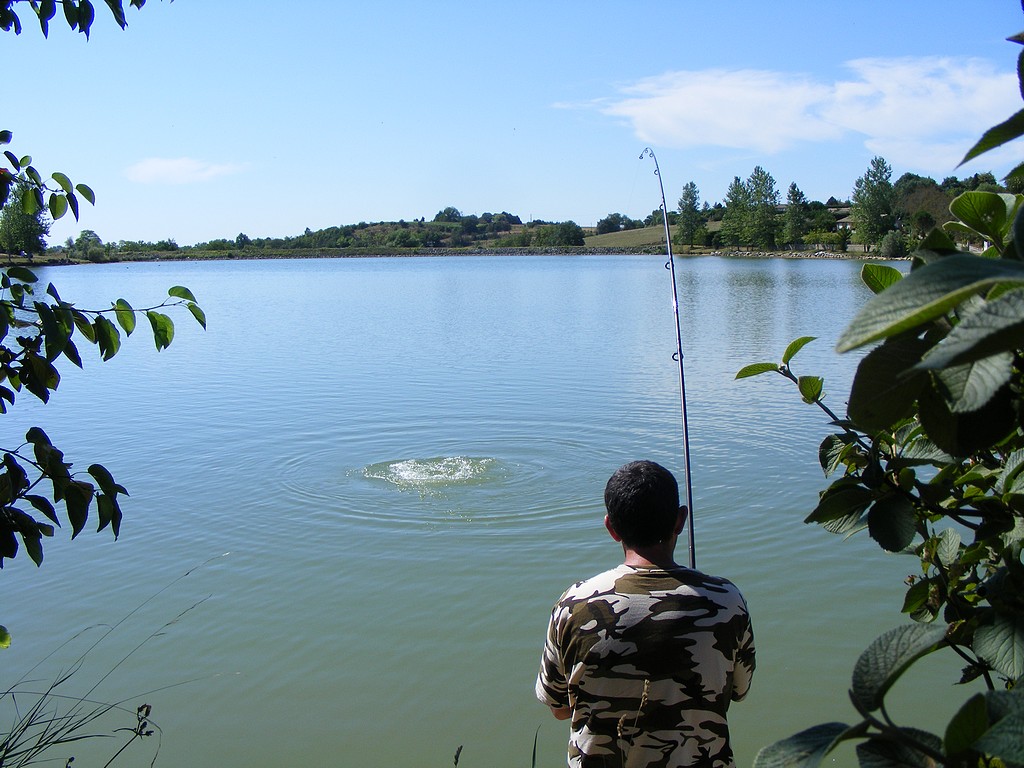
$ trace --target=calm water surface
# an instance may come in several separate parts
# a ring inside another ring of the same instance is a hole
[[[2,657],[7,685],[77,632],[90,628],[31,672],[32,679],[49,679],[118,621],[72,681],[83,692],[125,658],[94,691],[100,699],[151,703],[163,733],[158,764],[242,768],[302,765],[445,766],[462,744],[461,767],[528,767],[538,726],[540,766],[563,766],[566,732],[532,696],[547,611],[568,583],[617,564],[619,553],[603,531],[601,495],[607,476],[626,460],[652,457],[679,472],[682,464],[669,278],[660,257],[403,258],[112,265],[39,270],[79,307],[102,307],[121,295],[140,308],[175,284],[189,285],[210,317],[205,334],[181,312],[172,348],[157,354],[143,327],[112,362],[101,364],[90,349],[84,373],[68,366],[55,399],[44,408],[24,398],[4,420],[5,444],[16,445],[27,427],[39,422],[79,469],[101,460],[131,492],[120,541],[86,532],[72,544],[59,532],[38,571],[24,556],[5,567],[2,619],[16,639]],[[856,359],[834,355],[831,345],[864,296],[858,262],[700,259],[679,263],[694,479],[698,565],[730,577],[744,590],[754,616],[760,663],[751,697],[732,711],[738,763],[747,766],[760,746],[814,723],[853,718],[844,693],[856,655],[877,634],[900,621],[901,580],[914,563],[883,555],[867,539],[845,542],[802,524],[824,482],[815,459],[825,420],[777,376],[734,382],[734,372],[750,361],[777,360],[792,337],[819,335],[794,361],[800,372],[824,374],[832,408],[840,411]],[[953,711],[940,669],[924,681],[936,688],[927,717]]]

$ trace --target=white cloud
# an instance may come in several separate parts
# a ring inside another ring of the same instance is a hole
[[[767,71],[714,69],[716,70],[672,72],[645,79],[622,90],[625,97],[602,108],[604,113],[629,119],[638,137],[644,142],[679,147],[716,146],[772,153],[785,149],[800,141],[821,141],[839,137],[841,130],[816,115],[817,108],[828,100],[829,88],[805,77]]]
[[[593,104],[603,113],[627,119],[639,139],[652,144],[680,148],[721,147],[771,155],[809,142],[820,143],[858,136],[868,149],[901,166],[951,169],[985,129],[1007,118],[1021,106],[1016,73],[998,70],[991,62],[982,59],[929,57],[925,58],[863,59],[847,62],[852,77],[827,83],[807,75],[758,70],[731,70],[679,71],[645,79],[623,88],[618,98]]]
[[[125,169],[124,175],[132,181],[149,184],[184,184],[205,181],[239,172],[244,169],[243,165],[209,163],[185,157],[187,158],[146,158]]]

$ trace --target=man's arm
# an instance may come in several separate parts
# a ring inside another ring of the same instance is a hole
[[[572,715],[572,711],[570,707],[557,707],[550,705],[548,705],[552,714],[557,720],[562,721],[569,719]]]

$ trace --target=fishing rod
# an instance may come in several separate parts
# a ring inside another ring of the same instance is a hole
[[[678,373],[681,413],[684,471],[685,478],[684,491],[685,502],[688,510],[688,545],[689,565],[691,569],[696,569],[695,556],[694,514],[692,499],[692,490],[685,381],[682,346],[682,337],[679,310],[679,304],[671,236],[664,187],[657,158],[652,148],[647,146],[640,156],[641,161],[648,154],[653,161],[659,184],[667,257],[666,269],[670,272],[672,287],[672,302],[676,336],[676,350],[672,358],[678,362]]]

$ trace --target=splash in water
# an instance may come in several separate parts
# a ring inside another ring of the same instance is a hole
[[[369,478],[387,481],[403,489],[411,489],[426,491],[457,485],[470,485],[488,480],[498,462],[493,458],[455,456],[391,461],[374,464],[364,468],[364,475]]]

